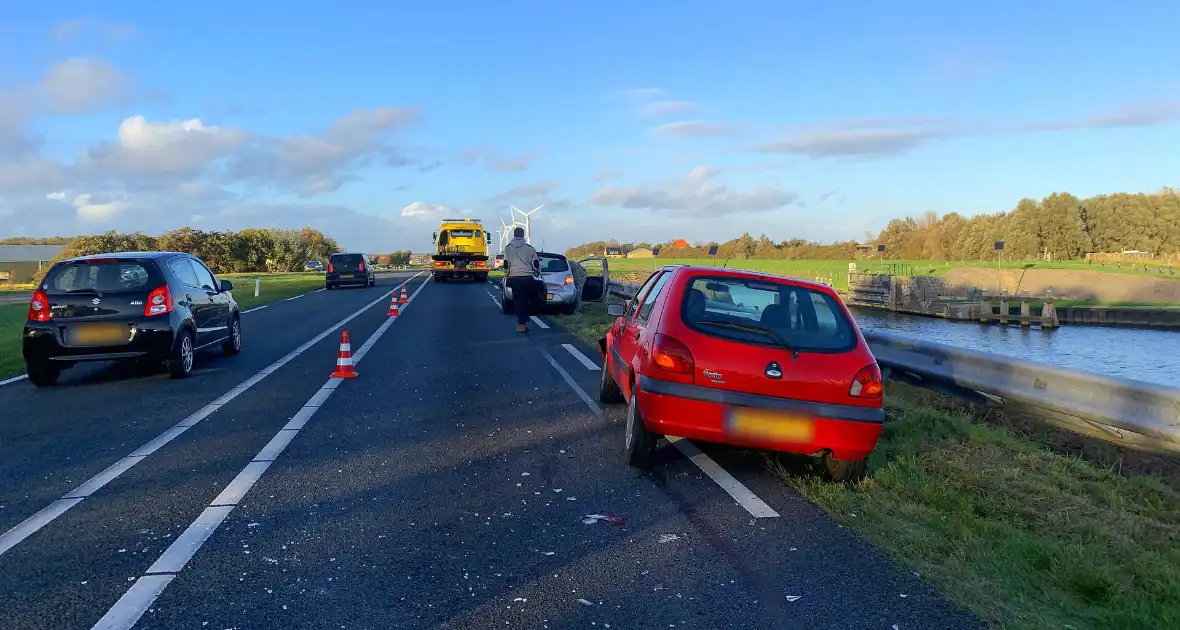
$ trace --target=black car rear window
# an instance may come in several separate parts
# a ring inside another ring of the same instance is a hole
[[[829,294],[784,282],[727,277],[698,277],[691,280],[682,305],[682,317],[687,325],[701,333],[741,343],[773,346],[785,342],[796,350],[827,353],[845,352],[855,348],[857,341],[854,327],[837,300]]]
[[[104,260],[95,262],[87,261],[58,263],[48,272],[42,284],[48,293],[61,293],[91,291],[102,293],[131,292],[149,291],[164,283],[153,264],[136,261],[110,261]]]
[[[336,264],[349,265],[358,266],[364,259],[362,254],[339,254],[331,256],[330,261]]]

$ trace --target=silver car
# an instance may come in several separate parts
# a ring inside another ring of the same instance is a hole
[[[547,306],[568,314],[574,313],[577,306],[577,289],[570,264],[564,255],[550,253],[539,253],[541,278],[545,284]],[[506,275],[501,281],[502,298],[502,309],[505,314],[510,314],[514,312],[512,289],[508,284]]]

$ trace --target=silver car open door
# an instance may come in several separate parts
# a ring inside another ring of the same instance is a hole
[[[590,257],[578,260],[576,264],[580,265],[587,274],[582,287],[582,302],[601,302],[606,300],[609,295],[610,280],[608,259],[604,257]]]

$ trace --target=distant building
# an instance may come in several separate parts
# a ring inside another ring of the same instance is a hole
[[[619,247],[606,247],[604,251],[604,256],[608,258],[621,258],[625,257],[625,256]]]
[[[647,248],[640,248],[633,250],[626,255],[627,258],[652,258],[653,254],[652,250]]]
[[[61,253],[66,245],[0,245],[0,282],[23,283],[31,282],[34,276],[41,270],[46,267]]]

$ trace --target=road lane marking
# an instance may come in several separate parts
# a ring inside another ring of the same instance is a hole
[[[291,301],[295,300],[300,299],[306,296],[308,294],[301,294],[286,299],[283,301]]]
[[[673,436],[665,437],[684,455],[713,480],[739,504],[749,512],[754,518],[770,518],[779,517],[778,513],[702,451],[689,440]]]
[[[778,513],[713,460],[703,453],[691,441],[673,436],[665,436],[683,454],[715,482],[740,505],[756,518],[780,517]],[[549,363],[575,392],[599,418],[606,419],[603,411],[589,395],[546,349],[542,348],[541,351]]]
[[[172,574],[150,575],[139,578],[125,596],[119,600],[120,606],[110,609],[107,614],[93,626],[92,630],[114,630],[120,628],[129,628],[133,627],[159,595],[176,576]]]
[[[45,526],[144,459],[149,454],[153,453],[226,404],[360,315],[381,303],[399,289],[421,275],[421,271],[327,329],[181,421],[106,469],[65,494],[62,498],[0,535],[0,557]]]
[[[144,574],[107,612],[91,630],[130,630],[165,589],[169,582],[181,571],[245,496],[311,417],[339,386],[342,381],[333,377],[315,392],[296,416],[303,416],[298,428],[291,428],[290,423],[278,432],[171,545],[161,555]],[[369,338],[354,355],[354,363],[358,363],[401,316],[388,318]],[[423,282],[403,306],[403,310],[411,304],[428,283]],[[148,582],[149,578],[169,578],[160,582]]]
[[[246,314],[258,311],[263,309],[268,308],[269,305],[261,305],[263,306],[258,306],[247,310],[242,312],[243,315]]]
[[[533,321],[536,325],[542,329],[548,329],[551,327],[542,320],[536,316],[530,316],[530,320]]]
[[[600,370],[600,367],[593,361],[582,353],[574,346],[568,343],[562,343],[562,347],[566,349],[569,353],[589,370],[596,371]]]
[[[313,293],[318,293],[323,292],[327,290],[326,287],[310,292]]]

